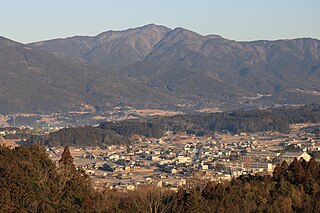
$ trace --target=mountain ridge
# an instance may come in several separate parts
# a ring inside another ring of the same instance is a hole
[[[202,35],[186,29],[180,28],[171,29],[164,26],[151,24],[141,27],[128,29],[123,31],[107,31],[94,36],[77,36],[64,39],[57,39],[33,43],[20,46],[25,51],[29,48],[37,52],[36,65],[43,65],[42,69],[56,70],[62,76],[65,71],[68,80],[62,80],[63,84],[55,84],[54,91],[63,91],[60,96],[67,96],[59,105],[64,106],[64,102],[68,100],[73,96],[75,100],[85,100],[99,109],[103,109],[107,106],[128,105],[141,108],[149,107],[162,108],[176,108],[180,106],[188,106],[194,109],[209,107],[215,107],[223,109],[230,109],[242,107],[252,107],[319,102],[320,94],[320,40],[311,38],[286,39],[271,41],[262,40],[252,41],[237,41],[226,39],[218,35]],[[23,58],[23,54],[14,48],[3,52],[0,58],[0,68],[11,75],[8,69],[29,70],[29,61]],[[51,84],[40,86],[44,88],[52,86],[52,72],[48,72],[44,78]],[[78,79],[76,89],[72,89],[75,79]],[[3,91],[10,91],[10,86],[2,87]],[[12,60],[11,67],[7,67],[5,62]],[[65,69],[54,66],[59,63],[64,65]],[[87,91],[88,85],[96,90]],[[79,105],[82,101],[76,101],[73,106]],[[47,57],[40,57],[41,53]],[[25,72],[24,77],[29,78]],[[41,108],[45,111],[45,105]],[[87,78],[89,74],[91,79]],[[14,93],[10,94],[15,97]]]
[[[111,73],[106,73],[93,66],[83,63],[77,63],[54,56],[47,52],[40,49],[17,43],[4,38],[0,42],[0,109],[1,113],[24,112],[34,112],[38,113],[49,112],[61,112],[80,109],[82,105],[92,105],[96,110],[110,108],[121,103],[127,105],[138,105],[145,102],[145,104],[159,103],[163,101],[170,102],[169,98],[153,90],[122,78]]]

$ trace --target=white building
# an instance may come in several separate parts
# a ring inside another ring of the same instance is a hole
[[[311,157],[308,153],[304,152],[288,152],[284,153],[281,157],[281,161],[285,161],[284,160],[288,163],[291,163],[296,157],[299,161],[300,159],[301,158],[302,158],[307,161],[308,161],[312,158]]]
[[[192,158],[191,157],[179,156],[178,156],[177,160],[179,164],[187,163],[191,163],[192,162]]]

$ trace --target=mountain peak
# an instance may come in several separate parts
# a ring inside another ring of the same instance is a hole
[[[171,30],[167,27],[162,25],[158,25],[151,23],[152,24],[148,24],[141,27],[135,28],[138,29],[143,29],[147,30],[158,29],[164,29]]]
[[[66,57],[90,63],[91,64],[98,64],[102,67],[108,69],[118,69],[132,64],[143,59],[151,50],[166,34],[170,29],[164,26],[152,24],[149,24],[141,27],[128,29],[123,31],[107,31],[92,37],[73,37],[65,39],[34,43],[33,45],[45,50],[59,57]]]
[[[56,110],[60,108],[71,109],[79,106],[84,102],[101,108],[121,104],[133,106],[164,107],[175,107],[181,105],[213,107],[230,107],[242,105],[267,105],[276,103],[295,104],[314,102],[319,102],[320,56],[320,41],[309,39],[281,40],[275,41],[240,42],[224,39],[217,35],[203,35],[180,27],[172,29],[159,25],[149,24],[144,26],[121,31],[109,31],[93,37],[76,37],[47,41],[26,45],[16,43],[0,36],[0,92],[0,104],[0,111],[11,109],[21,110],[29,107],[29,111],[34,108],[43,110],[47,109]],[[82,61],[93,66],[87,66]]]
[[[125,33],[142,32],[162,31],[168,31],[172,29],[166,27],[166,26],[161,25],[157,25],[152,23],[139,27],[133,28],[129,28],[125,30],[121,31],[122,30],[110,30],[103,32],[96,36],[106,35],[106,34],[123,33],[121,34]]]

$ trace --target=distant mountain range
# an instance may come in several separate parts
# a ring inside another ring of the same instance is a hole
[[[48,112],[63,112],[88,108],[97,110],[110,108],[119,105],[127,106],[132,105],[139,107],[147,106],[154,107],[164,102],[171,104],[170,100],[174,98],[169,95],[164,95],[154,89],[150,88],[128,79],[113,74],[97,67],[84,63],[72,61],[67,58],[55,56],[38,48],[17,43],[4,38],[0,38],[0,113],[25,112],[47,113]]]
[[[217,107],[223,109],[231,109],[243,107],[270,106],[277,104],[302,104],[320,101],[320,40],[305,38],[289,40],[241,42],[229,40],[217,35],[210,35],[204,36],[182,28],[170,29],[166,27],[151,24],[142,27],[120,31],[108,31],[93,37],[83,36],[45,41],[23,45],[0,37],[0,112],[45,112],[78,110],[88,105],[99,111],[118,106],[133,106],[139,108],[168,108],[173,109]]]

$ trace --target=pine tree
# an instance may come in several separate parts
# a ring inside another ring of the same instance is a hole
[[[288,169],[288,178],[292,183],[296,184],[303,183],[301,182],[305,181],[306,176],[305,171],[300,162],[296,157],[289,166]]]
[[[288,169],[288,165],[286,161],[283,161],[281,165],[279,164],[277,164],[274,170],[273,175],[273,179],[277,181],[279,181],[284,178],[286,177],[287,169]]]
[[[75,169],[75,167],[73,163],[74,158],[72,157],[68,146],[65,146],[64,151],[63,151],[61,159],[59,160],[59,164],[61,167],[71,169],[73,172]]]
[[[280,164],[277,164],[275,168],[274,169],[273,174],[273,178],[275,181],[279,181],[281,179],[282,173],[281,167]]]
[[[312,177],[316,180],[318,179],[319,175],[319,165],[316,161],[315,158],[312,158],[309,162],[307,167],[307,171],[309,171]]]
[[[307,169],[308,163],[305,159],[301,157],[299,161],[301,165],[304,169],[305,171]]]

